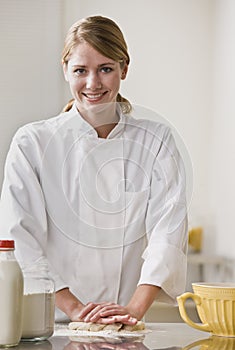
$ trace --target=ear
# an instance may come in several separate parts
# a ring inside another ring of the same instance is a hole
[[[126,77],[128,70],[128,66],[126,63],[122,70],[121,79],[122,80],[124,80]]]
[[[65,63],[63,63],[63,70],[64,76],[66,81],[68,82],[68,75],[67,64]]]

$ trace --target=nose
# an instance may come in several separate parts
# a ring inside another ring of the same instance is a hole
[[[94,90],[101,89],[102,85],[98,74],[96,73],[91,73],[87,76],[86,87],[87,89]]]

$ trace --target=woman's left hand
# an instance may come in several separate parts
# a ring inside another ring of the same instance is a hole
[[[109,302],[105,302],[103,303],[88,303],[82,310],[79,315],[79,319],[80,319],[86,322],[96,322],[104,324],[109,324],[117,322],[121,322],[121,323],[130,325],[134,325],[137,323],[137,319],[131,316],[128,312],[127,308],[124,307],[118,304]]]
[[[64,347],[64,350],[99,350],[103,349],[112,350],[148,350],[148,349],[143,343],[139,341],[135,342],[129,342],[117,344],[116,343],[100,342],[86,342],[72,341]]]

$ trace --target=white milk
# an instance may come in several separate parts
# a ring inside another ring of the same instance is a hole
[[[16,260],[0,260],[0,345],[16,345],[20,341],[22,328],[22,308],[23,286],[23,278],[21,270]]]
[[[22,339],[45,339],[49,337],[53,334],[54,328],[54,293],[37,293],[33,294],[28,294],[24,295],[23,300],[23,324]]]

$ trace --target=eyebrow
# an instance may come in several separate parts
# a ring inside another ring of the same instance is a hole
[[[101,67],[105,66],[110,65],[114,66],[116,64],[112,62],[106,62],[108,63],[104,63],[97,66],[100,67]],[[86,65],[74,64],[73,67],[77,67],[86,68],[87,66]]]

